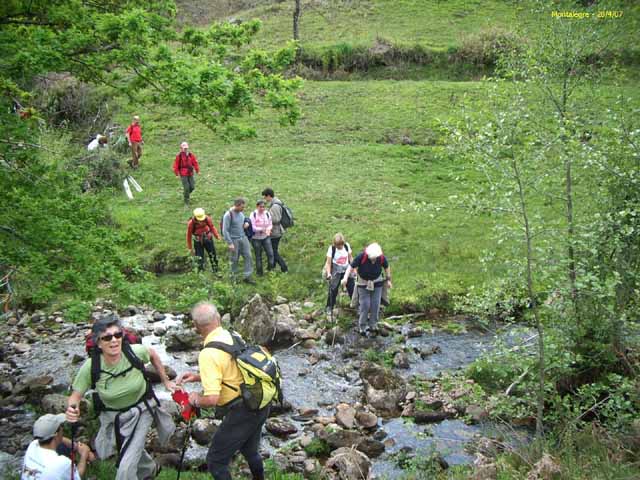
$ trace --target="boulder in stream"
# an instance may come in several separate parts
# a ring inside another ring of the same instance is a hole
[[[387,416],[397,416],[400,414],[399,403],[405,398],[406,392],[406,383],[404,379],[398,375],[376,364],[369,362],[364,362],[360,370],[360,376],[364,383],[365,391],[365,396],[368,404],[376,410],[380,415]]]
[[[338,476],[341,480],[359,480],[368,478],[371,465],[370,459],[363,453],[355,449],[344,447],[334,451],[326,463],[326,467],[337,472]]]
[[[276,321],[271,315],[267,306],[259,294],[255,294],[245,306],[241,310],[239,315],[234,324],[238,331],[248,343],[263,345],[271,345],[276,334]]]
[[[178,351],[186,351],[199,350],[202,344],[202,338],[196,333],[194,329],[180,327],[178,328],[173,328],[168,331],[165,336],[165,345],[167,352]]]

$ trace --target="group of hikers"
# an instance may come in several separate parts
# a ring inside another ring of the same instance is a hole
[[[190,311],[193,327],[203,340],[203,347],[198,356],[199,373],[182,372],[174,382],[169,379],[159,356],[152,347],[141,345],[123,326],[116,313],[105,314],[93,324],[87,344],[88,358],[81,366],[73,382],[65,414],[41,416],[33,426],[34,441],[28,446],[20,480],[81,480],[89,463],[97,457],[102,459],[117,455],[117,480],[151,480],[158,475],[160,468],[145,449],[147,433],[155,425],[159,442],[164,445],[174,433],[175,423],[158,401],[144,368],[150,362],[166,389],[184,400],[180,405],[184,413],[214,407],[222,422],[213,435],[207,455],[207,468],[215,480],[231,479],[229,463],[238,451],[247,461],[253,480],[265,479],[263,464],[259,449],[262,428],[269,414],[271,404],[281,393],[277,363],[264,348],[247,346],[238,334],[222,327],[220,314],[213,303],[201,302]],[[257,275],[263,275],[263,251],[267,270],[274,270],[277,264],[285,274],[289,268],[278,250],[284,232],[293,222],[292,214],[271,188],[264,189],[252,212],[245,217],[246,200],[238,197],[222,217],[219,230],[203,208],[195,208],[187,226],[187,248],[198,257],[198,269],[204,270],[207,256],[215,273],[219,268],[214,239],[224,241],[229,251],[232,277],[238,276],[240,256],[244,262],[242,280],[254,285],[250,243],[255,254]],[[381,304],[388,302],[388,291],[392,286],[389,263],[378,243],[370,243],[356,255],[342,233],[336,233],[328,249],[322,271],[329,285],[325,311],[331,316],[341,291],[345,291],[358,309],[358,331],[363,336],[376,335]],[[95,454],[83,443],[74,441],[75,426],[80,422],[82,400],[88,391],[93,391],[92,404],[101,425],[95,439]],[[195,187],[193,172],[199,172],[199,166],[187,143],[183,142],[172,169],[182,178],[185,204]],[[137,169],[142,151],[142,137],[137,116],[126,132],[132,152],[131,166]],[[182,385],[199,381],[202,391],[185,394]],[[65,421],[72,425],[72,439],[64,437],[62,428]],[[95,149],[105,143],[97,136]]]
[[[257,201],[255,210],[245,217],[246,200],[242,198],[235,199],[232,206],[223,215],[220,223],[221,233],[217,229],[210,215],[207,215],[203,207],[194,209],[192,218],[188,221],[186,234],[187,248],[198,257],[198,270],[203,271],[206,263],[205,251],[209,258],[213,273],[218,272],[219,264],[214,239],[223,240],[227,245],[230,255],[230,264],[232,277],[237,278],[240,256],[244,263],[241,281],[252,284],[253,264],[250,245],[252,245],[255,256],[257,276],[264,275],[263,251],[266,257],[266,266],[268,271],[274,270],[277,264],[283,273],[288,272],[288,266],[279,251],[280,242],[285,232],[285,227],[290,224],[282,217],[289,215],[282,201],[276,197],[272,188],[265,188],[262,192],[263,198]]]

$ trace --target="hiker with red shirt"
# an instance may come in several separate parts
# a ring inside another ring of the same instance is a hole
[[[357,271],[357,279],[356,284],[359,303],[359,312],[358,325],[360,334],[366,336],[377,333],[377,325],[382,297],[383,287],[392,288],[390,267],[388,261],[383,254],[380,245],[372,242],[364,251],[357,255],[349,265],[341,282],[342,287],[346,288],[349,277],[352,271]]]
[[[144,143],[142,139],[142,135],[139,116],[133,116],[133,121],[126,130],[127,140],[132,152],[132,159],[128,163],[133,169],[138,168],[139,164],[139,160],[142,155],[142,146]]]
[[[198,270],[203,271],[205,262],[204,253],[206,251],[211,262],[213,272],[218,272],[218,260],[213,240],[214,236],[218,240],[222,239],[214,225],[210,216],[205,214],[204,208],[196,208],[193,212],[193,216],[189,221],[187,225],[187,232],[186,236],[187,246],[192,255],[195,246],[195,253],[199,258],[199,265]]]
[[[195,181],[194,172],[199,173],[200,171],[196,156],[191,152],[189,152],[189,146],[187,142],[182,142],[180,146],[180,151],[176,156],[173,166],[173,170],[176,176],[180,176],[183,187],[183,194],[185,205],[189,205],[190,194],[195,188]]]

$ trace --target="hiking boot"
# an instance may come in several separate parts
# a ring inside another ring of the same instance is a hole
[[[243,279],[243,282],[252,285],[256,285],[255,279],[254,281],[251,277],[247,277]]]
[[[330,307],[326,307],[326,312],[325,310],[326,315],[330,317],[332,314],[332,308]]]

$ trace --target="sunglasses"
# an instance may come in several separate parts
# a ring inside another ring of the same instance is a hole
[[[108,334],[100,337],[100,340],[103,341],[107,342],[111,341],[114,337],[117,339],[121,339],[123,336],[123,332],[121,331],[111,334]]]

